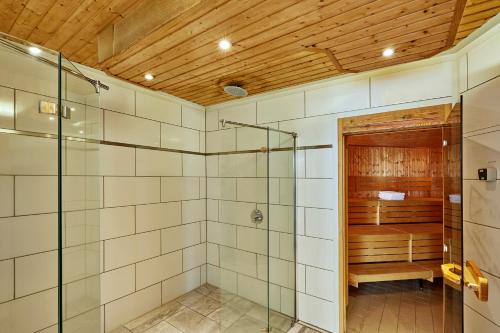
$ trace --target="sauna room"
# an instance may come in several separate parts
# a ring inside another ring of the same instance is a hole
[[[427,306],[427,312],[417,311],[418,320],[432,325],[426,332],[442,331],[442,296],[443,282],[441,270],[443,259],[443,157],[443,128],[435,127],[346,136],[346,161],[348,198],[347,203],[347,250],[349,295],[348,312],[348,327],[369,326],[373,320],[389,330],[391,324],[398,328],[399,322],[385,312],[389,310],[396,314],[418,305],[422,307]],[[372,314],[363,320],[366,307],[372,308]]]
[[[0,333],[500,333],[500,194],[500,15],[500,0],[0,0]]]

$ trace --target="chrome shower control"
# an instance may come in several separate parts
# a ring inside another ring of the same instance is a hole
[[[263,212],[258,209],[256,209],[252,211],[251,216],[252,221],[258,224],[260,224],[263,220]]]

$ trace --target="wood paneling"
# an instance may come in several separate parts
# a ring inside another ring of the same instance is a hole
[[[468,0],[461,20],[459,25],[454,43],[457,43],[464,38],[481,26],[488,20],[500,12],[500,0]]]
[[[431,197],[442,198],[442,148],[410,148],[355,146],[349,146],[347,150],[347,165],[349,198],[377,198],[378,191],[394,191],[405,192],[408,198],[422,198]]]
[[[151,7],[147,0],[16,0],[0,1],[0,31],[61,51],[69,59],[107,72],[130,82],[166,92],[205,105],[233,99],[222,91],[222,86],[229,82],[238,82],[253,94],[327,78],[347,72],[359,72],[430,57],[448,48],[458,29],[457,38],[463,38],[498,12],[499,0],[469,0],[465,10],[466,16],[460,21],[464,0],[418,0],[402,1],[380,0],[210,0],[193,1],[192,8],[176,13],[165,12],[164,16],[152,15],[154,23],[140,22],[140,32],[133,33],[113,57],[99,64],[98,59],[97,35],[112,25],[127,26],[138,16],[147,21],[146,9]],[[228,52],[220,52],[216,42],[225,37],[232,41],[234,47]],[[391,58],[381,57],[382,50],[388,46],[396,48],[396,54]],[[143,76],[148,71],[156,77],[153,81],[145,81]]]

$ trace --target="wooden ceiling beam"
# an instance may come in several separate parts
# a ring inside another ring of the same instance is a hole
[[[126,17],[104,29],[97,37],[98,47],[98,61],[102,62],[127,49],[134,43],[162,25],[199,4],[202,0],[185,0],[181,1],[173,0],[152,0],[144,2]]]
[[[306,50],[308,50],[312,52],[321,53],[327,56],[337,71],[341,73],[354,73],[354,71],[352,71],[344,69],[332,51],[328,49],[324,49],[316,47],[306,47]]]
[[[455,5],[454,14],[451,24],[447,40],[446,46],[449,47],[453,46],[457,33],[460,22],[463,16],[464,12],[467,2],[467,0],[457,0]]]

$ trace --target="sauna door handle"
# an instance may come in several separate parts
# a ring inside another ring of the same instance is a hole
[[[475,292],[476,295],[479,300],[485,302],[488,300],[488,280],[482,273],[479,268],[475,263],[475,262],[471,260],[466,260],[466,266],[464,272],[464,285]]]
[[[477,297],[481,301],[486,302],[488,299],[488,280],[482,273],[474,261],[470,260],[466,261],[465,269],[462,275],[462,268],[460,265],[452,263],[442,264],[441,267],[444,279],[455,287],[460,287],[463,275],[464,282],[464,286],[474,291]]]

